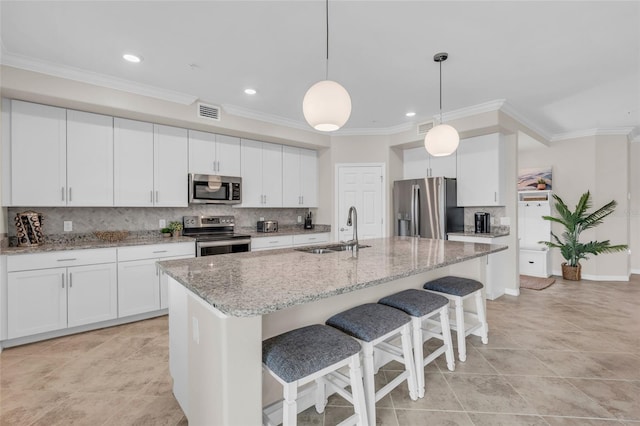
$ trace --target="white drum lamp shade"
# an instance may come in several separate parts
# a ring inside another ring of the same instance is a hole
[[[337,82],[329,80],[324,80],[318,82],[309,88],[304,97],[303,102],[303,113],[306,120],[314,129],[321,131],[334,131],[339,129],[346,123],[350,116],[351,112],[351,99],[349,94],[345,88]]]
[[[429,154],[435,157],[451,155],[457,148],[459,144],[459,135],[455,128],[446,124],[441,124],[430,129],[426,135],[424,141],[425,148]]]

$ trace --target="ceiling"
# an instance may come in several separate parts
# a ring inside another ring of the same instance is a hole
[[[344,132],[371,133],[399,130],[433,118],[438,112],[439,68],[432,55],[445,50],[451,56],[442,64],[444,113],[504,98],[511,108],[546,137],[594,129],[610,129],[640,126],[640,1],[361,1],[329,0],[329,78],[339,82],[350,92],[353,109]],[[307,129],[302,113],[302,99],[309,86],[325,77],[325,1],[316,1],[103,1],[0,1],[2,64],[62,75],[188,103],[197,100],[223,107],[223,112],[249,116]],[[122,61],[123,52],[135,52],[145,59],[136,65]],[[247,86],[258,90],[252,97],[242,92]],[[404,115],[411,110],[417,114],[411,119]]]

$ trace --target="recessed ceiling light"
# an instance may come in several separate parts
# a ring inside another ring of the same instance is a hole
[[[140,63],[142,60],[143,59],[139,56],[132,54],[126,53],[128,54],[123,54],[123,59],[124,59],[129,62],[134,63]]]
[[[413,117],[417,114],[414,112],[407,112],[405,115],[408,117]]]
[[[257,93],[256,89],[248,88],[244,90],[244,93],[249,95],[253,95]]]

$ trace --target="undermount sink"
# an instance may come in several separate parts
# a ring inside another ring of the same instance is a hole
[[[317,247],[308,247],[296,248],[295,250],[308,253],[317,254],[325,254],[335,252],[352,250],[353,246],[346,244],[332,244],[330,245]],[[358,249],[370,247],[369,245],[358,244]]]

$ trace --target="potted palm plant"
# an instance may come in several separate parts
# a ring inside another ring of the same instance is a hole
[[[580,243],[579,238],[581,232],[594,227],[602,223],[604,218],[613,213],[617,204],[615,199],[591,213],[587,212],[591,207],[590,192],[586,191],[581,197],[573,213],[558,195],[554,194],[555,207],[560,217],[543,216],[543,219],[562,224],[564,228],[561,238],[551,232],[554,241],[539,241],[551,248],[558,248],[566,262],[562,264],[562,273],[564,279],[577,281],[581,279],[581,269],[580,260],[587,259],[587,255],[595,255],[622,251],[627,249],[627,245],[611,245],[609,240],[601,241],[591,241],[587,243]]]

